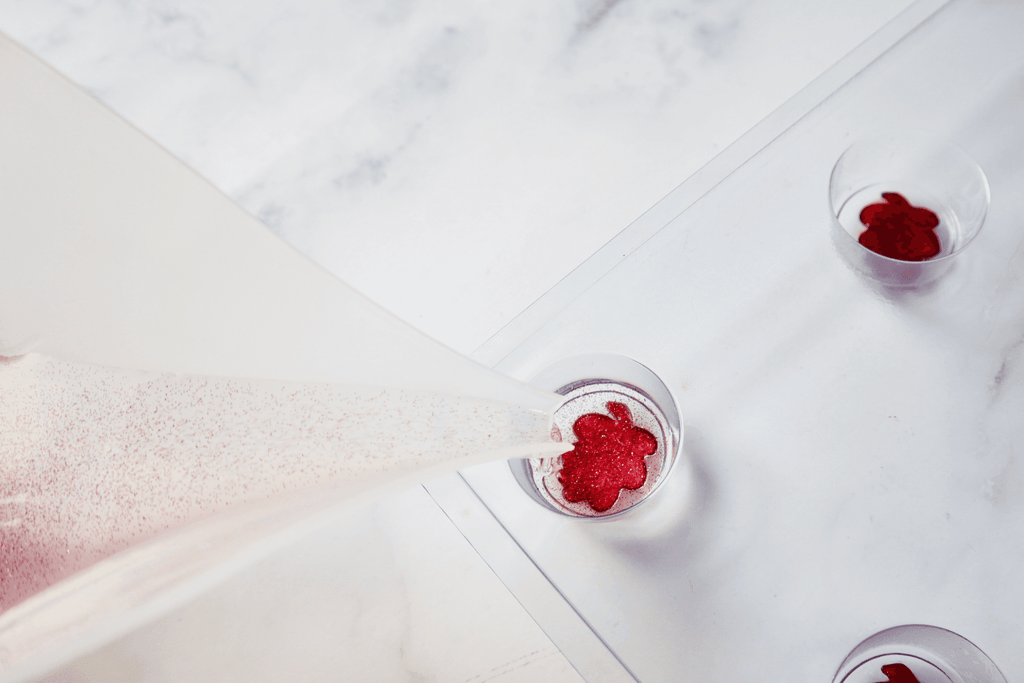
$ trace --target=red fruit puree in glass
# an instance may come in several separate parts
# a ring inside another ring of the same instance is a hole
[[[564,498],[570,502],[586,501],[594,511],[603,512],[613,507],[622,489],[634,490],[643,486],[647,477],[645,457],[657,452],[658,444],[656,437],[648,431],[634,425],[627,405],[610,401],[606,406],[612,417],[597,413],[585,414],[576,420],[572,427],[577,439],[573,450],[563,455],[558,480],[562,484]]]
[[[885,664],[881,668],[882,673],[887,676],[888,681],[881,681],[877,683],[920,683],[909,667],[901,663]]]
[[[881,255],[904,261],[922,261],[933,257],[940,252],[940,242],[934,231],[940,222],[938,216],[928,208],[912,206],[900,193],[886,192],[881,194],[885,202],[868,205],[860,212],[860,220],[868,229],[858,237],[860,244]]]

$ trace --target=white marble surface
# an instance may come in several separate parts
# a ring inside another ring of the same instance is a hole
[[[1,0],[0,28],[95,95],[212,181],[303,252],[406,320],[459,351],[470,352],[634,218],[907,4],[876,0],[823,3],[795,0],[621,0],[491,3],[392,0],[388,2],[156,2]],[[252,569],[234,582],[81,661],[55,680],[277,680],[288,674],[350,680],[579,680],[577,676],[421,490],[397,498]]]
[[[5,31],[119,112],[324,266],[418,328],[466,354],[687,176],[896,13],[906,2],[810,2],[805,0],[633,1],[588,0],[484,5],[472,2],[165,2],[139,3],[4,0],[0,20]],[[438,269],[436,255],[450,255]]]

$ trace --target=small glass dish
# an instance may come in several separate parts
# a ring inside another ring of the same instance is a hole
[[[563,465],[562,457],[509,460],[514,477],[531,498],[550,510],[573,518],[606,520],[619,517],[649,499],[667,478],[676,462],[682,441],[682,428],[676,402],[669,389],[650,369],[628,358],[611,354],[587,354],[564,359],[550,366],[531,380],[529,384],[566,396],[566,401],[555,411],[553,437],[557,440],[571,439],[575,444],[574,427],[580,416],[597,413],[615,419],[613,404],[624,406],[632,425],[648,432],[658,441],[656,450],[644,458],[646,477],[642,485],[635,489],[623,488],[610,508],[599,511],[586,501],[572,502],[566,498],[559,475]]]
[[[929,133],[915,130],[891,130],[857,140],[840,156],[833,169],[829,184],[832,236],[836,249],[853,270],[888,287],[913,288],[931,284],[950,269],[955,259],[978,234],[984,222],[990,201],[988,182],[982,169],[960,149]],[[874,251],[860,241],[868,226],[862,219],[862,211],[870,205],[890,202],[883,195],[905,199],[915,209],[926,208],[939,219],[933,233],[939,244],[938,253],[919,260],[907,260]]]
[[[973,643],[951,631],[939,627],[924,625],[902,625],[876,633],[859,644],[847,657],[837,671],[832,683],[909,683],[915,679],[920,683],[1007,683],[995,664]]]

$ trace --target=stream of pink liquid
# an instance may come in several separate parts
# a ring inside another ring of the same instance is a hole
[[[524,455],[550,445],[550,414],[500,402],[415,390],[201,377],[137,372],[70,363],[33,355],[0,359],[0,612],[96,562],[168,531],[232,507],[355,477],[406,473],[464,458],[510,457],[506,449],[525,449]]]

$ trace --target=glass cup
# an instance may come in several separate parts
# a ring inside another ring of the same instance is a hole
[[[632,424],[654,436],[657,442],[656,450],[644,457],[646,477],[642,485],[635,489],[621,488],[613,505],[606,509],[597,509],[586,500],[574,502],[568,499],[560,477],[564,457],[522,459],[509,461],[514,476],[529,496],[548,509],[570,517],[585,519],[607,519],[619,517],[650,498],[669,475],[677,458],[682,441],[682,428],[676,402],[667,386],[648,368],[628,358],[611,354],[587,354],[564,359],[547,368],[531,380],[529,384],[566,396],[566,401],[555,411],[553,433],[554,439],[577,441],[575,426],[578,419],[585,415],[596,414],[615,419],[627,418]],[[625,413],[614,405],[625,406]]]
[[[905,625],[888,629],[875,634],[860,643],[847,657],[837,671],[832,683],[912,683],[915,679],[920,683],[1006,683],[1005,678],[993,662],[975,644],[948,630],[928,625]]]
[[[917,288],[933,283],[951,268],[955,259],[978,234],[984,222],[990,200],[989,185],[981,168],[958,148],[929,133],[913,130],[891,130],[857,140],[840,156],[832,171],[829,188],[833,242],[838,252],[853,270],[888,287],[899,288]],[[923,207],[937,215],[939,222],[933,231],[939,242],[939,253],[921,261],[904,260],[873,251],[860,242],[861,235],[869,228],[862,220],[862,211],[869,205],[886,203],[882,193],[897,193],[914,207]]]

